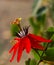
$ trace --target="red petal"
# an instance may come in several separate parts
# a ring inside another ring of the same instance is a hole
[[[41,50],[44,50],[45,48],[39,44],[37,43],[32,44],[34,43],[30,44],[32,45],[32,49],[33,48]]]
[[[22,55],[22,54],[24,47],[23,43],[21,43],[18,50],[17,61],[18,62],[19,62]]]
[[[14,50],[15,45],[9,50],[9,54],[10,53]]]
[[[14,49],[14,47],[18,44],[19,44],[20,41],[19,40],[21,39],[17,37],[13,39],[19,41],[19,42],[18,42],[10,49],[9,53],[11,53]]]
[[[35,40],[42,42],[48,42],[48,43],[52,41],[50,40],[45,40],[47,39],[40,37],[42,36],[37,36],[33,34],[29,34],[28,37],[33,38]]]
[[[35,40],[30,39],[31,44],[32,48],[39,49],[40,50],[44,50],[44,47],[39,44],[41,43]]]
[[[19,41],[21,39],[17,37],[13,39]]]
[[[10,50],[9,52],[10,54],[13,50],[13,55],[11,59],[10,58],[10,62],[12,62],[14,58],[15,54],[16,56],[17,49],[19,45],[17,42]]]
[[[15,54],[16,56],[17,48],[15,48],[13,54],[12,59],[11,57],[10,62],[12,62],[14,58]]]
[[[25,40],[25,48],[27,53],[29,53],[31,49],[31,44],[29,38],[26,37]]]
[[[18,43],[16,43],[9,51],[10,54],[14,49],[15,47]]]

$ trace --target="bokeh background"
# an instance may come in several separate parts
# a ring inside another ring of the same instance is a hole
[[[10,41],[11,37],[10,30],[10,22],[14,20],[16,19],[14,18],[22,17],[23,20],[22,21],[21,25],[24,26],[29,25],[28,22],[29,24],[28,19],[31,15],[32,11],[33,0],[0,0],[0,65],[16,65],[14,64],[19,65],[25,65],[24,61],[27,59],[29,58],[27,57],[32,57],[32,55],[31,54],[27,55],[24,50],[23,55],[19,64],[18,62],[17,64],[16,60],[16,56],[15,59],[11,64],[9,61],[10,57],[11,58],[9,53],[8,52],[8,51],[11,46]],[[49,17],[48,21],[49,20],[48,24],[50,25],[48,26],[53,26],[52,22],[51,21]],[[44,6],[48,4],[44,2],[42,5],[44,5]],[[32,31],[31,28],[30,31]]]
[[[31,9],[33,1],[31,0],[0,0],[0,65],[16,65],[14,64],[19,65],[24,65],[24,60],[27,59],[28,55],[25,54],[27,53],[24,53],[20,62],[21,63],[17,63],[15,59],[11,64],[9,61],[9,56],[10,56],[8,52],[9,49],[11,45],[10,42],[10,22],[14,20],[16,19],[14,18],[22,17],[24,21],[25,19],[25,22],[23,22],[23,24],[26,23],[26,19],[30,16],[31,12]],[[27,23],[28,23],[28,22],[27,21]]]

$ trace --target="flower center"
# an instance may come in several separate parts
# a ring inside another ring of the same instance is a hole
[[[27,27],[26,27],[19,31],[16,36],[20,37],[21,38],[27,35],[28,33],[29,26]]]

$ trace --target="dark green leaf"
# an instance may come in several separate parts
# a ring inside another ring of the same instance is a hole
[[[54,61],[54,57],[52,56],[46,56],[42,58],[45,60],[48,61]]]
[[[25,62],[26,65],[30,65],[31,58],[30,60],[30,58],[26,61]]]
[[[54,57],[54,47],[50,48],[49,47],[45,53],[47,54],[45,55],[50,57],[50,56]]]
[[[38,16],[37,19],[37,23],[39,23],[39,25],[43,25],[44,27],[46,15],[44,14],[45,15]]]
[[[37,15],[43,12],[46,8],[47,7],[43,6],[39,8],[37,12]]]
[[[45,53],[46,56],[43,57],[44,60],[50,61],[54,61],[54,47],[50,48],[48,48]]]

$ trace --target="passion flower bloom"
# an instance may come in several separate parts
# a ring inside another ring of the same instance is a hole
[[[14,44],[16,45],[12,45],[14,46],[10,49],[9,53],[12,53],[13,51],[13,55],[11,59],[10,58],[10,62],[12,62],[16,54],[17,51],[17,62],[19,62],[22,55],[22,53],[24,50],[25,49],[28,54],[30,52],[32,48],[42,50],[44,50],[44,48],[41,44],[41,42],[47,42],[48,43],[52,41],[50,40],[45,40],[47,39],[40,37],[42,36],[33,35],[35,34],[31,34],[29,33],[28,35],[28,28],[23,28],[23,30],[21,30],[18,34],[17,32],[17,37],[13,39],[18,41]]]

